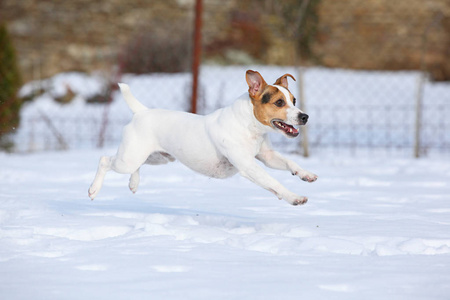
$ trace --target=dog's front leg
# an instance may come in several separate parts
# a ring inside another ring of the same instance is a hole
[[[240,159],[234,160],[229,158],[230,162],[238,169],[240,174],[251,181],[267,190],[271,191],[273,193],[280,199],[284,199],[289,203],[293,205],[299,205],[303,204],[307,202],[307,197],[297,195],[286,188],[280,183],[275,179],[268,174],[263,168],[256,163],[252,157],[248,157],[247,159]]]
[[[304,181],[313,182],[317,180],[318,176],[302,168],[297,164],[293,161],[286,158],[276,151],[271,148],[269,142],[266,140],[263,144],[260,151],[256,157],[256,158],[264,163],[268,167],[274,169],[282,170],[286,170],[290,171],[292,175],[297,176]]]
[[[284,157],[279,153],[275,151],[271,150],[257,155],[257,159],[263,162],[266,166],[274,169],[283,170],[289,170],[293,176],[297,176],[304,181],[313,182],[317,180],[318,176],[302,168],[297,164],[291,160]]]

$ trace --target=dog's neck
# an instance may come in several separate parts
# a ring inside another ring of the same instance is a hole
[[[248,92],[240,97],[234,104],[232,109],[234,113],[239,119],[242,124],[248,128],[249,128],[253,135],[263,136],[269,132],[273,132],[273,128],[265,125],[258,121],[254,113],[254,108]]]

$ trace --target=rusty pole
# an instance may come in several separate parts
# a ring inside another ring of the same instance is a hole
[[[202,0],[196,0],[195,11],[194,38],[193,45],[192,81],[192,87],[191,110],[192,113],[197,113],[198,84],[199,70],[200,61],[201,57],[201,37],[202,17],[202,13],[203,9]]]

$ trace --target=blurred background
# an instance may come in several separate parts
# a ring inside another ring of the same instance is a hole
[[[97,1],[1,0],[0,5],[0,142],[2,150],[20,152],[67,149],[90,149],[116,146],[120,141],[122,127],[130,120],[131,114],[118,93],[116,82],[129,83],[135,96],[149,107],[183,110],[204,114],[229,104],[247,90],[245,71],[250,68],[259,71],[269,84],[287,72],[297,79],[289,83],[303,110],[310,115],[310,121],[298,139],[290,140],[273,135],[273,143],[279,148],[307,156],[327,152],[355,155],[397,155],[410,157],[450,154],[450,15],[449,0],[196,0],[101,0]]]

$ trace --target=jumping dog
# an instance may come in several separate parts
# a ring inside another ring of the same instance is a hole
[[[101,157],[95,178],[88,191],[90,199],[94,199],[100,191],[106,172],[110,170],[131,175],[128,186],[133,193],[137,190],[140,178],[139,169],[144,164],[156,165],[169,163],[177,159],[191,169],[207,176],[217,178],[227,178],[237,173],[276,195],[279,199],[283,199],[293,205],[300,205],[307,202],[307,198],[291,192],[265,171],[257,162],[255,158],[270,168],[290,171],[294,175],[307,182],[317,181],[317,175],[303,169],[298,165],[272,149],[268,136],[268,132],[278,132],[289,138],[293,138],[299,136],[299,130],[293,126],[306,125],[309,116],[295,106],[296,99],[288,89],[288,77],[294,78],[291,74],[286,74],[277,79],[273,85],[267,84],[262,76],[257,71],[247,70],[246,79],[249,88],[247,93],[240,97],[230,106],[222,108],[208,115],[204,116],[183,112],[158,109],[148,109],[133,96],[128,85],[119,82],[119,87],[126,102],[134,115],[130,123],[125,126],[121,143],[115,156],[109,157],[105,156]]]

